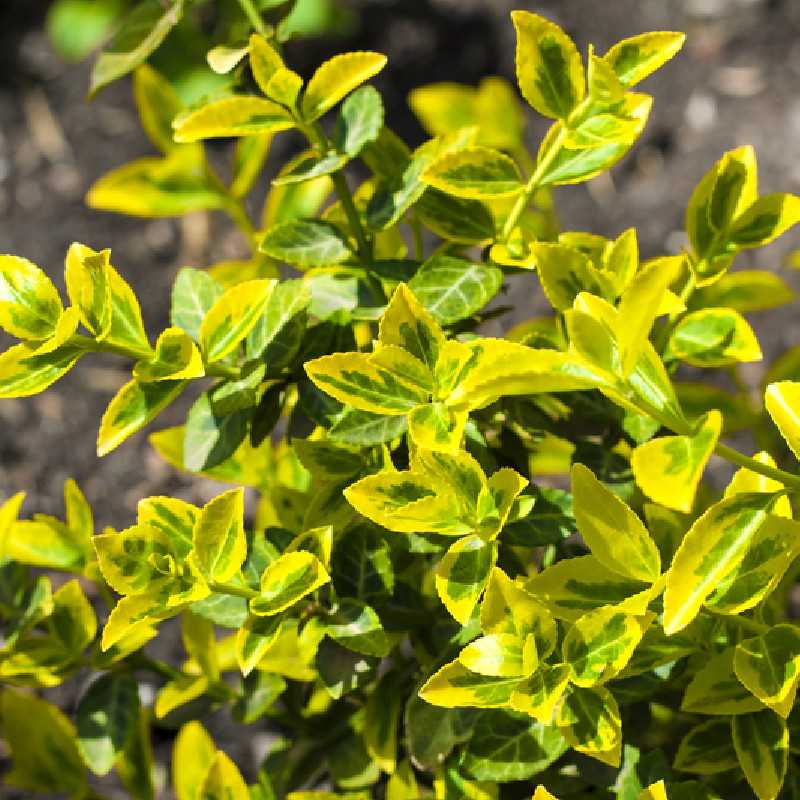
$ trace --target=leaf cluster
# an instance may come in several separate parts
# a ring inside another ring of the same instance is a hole
[[[3,781],[26,791],[59,791],[75,798],[101,798],[96,777],[115,771],[132,798],[153,798],[159,790],[151,731],[176,730],[170,779],[177,800],[456,799],[619,797],[624,800],[793,796],[798,790],[796,692],[800,676],[800,632],[790,613],[800,551],[795,495],[800,488],[800,375],[796,349],[777,360],[756,392],[737,369],[763,356],[746,314],[787,304],[794,294],[773,271],[730,269],[740,251],[768,244],[800,220],[800,197],[758,193],[755,154],[748,146],[729,152],[701,179],[687,204],[687,250],[641,262],[633,228],[612,239],[559,228],[552,209],[552,187],[588,181],[623,158],[645,128],[652,101],[637,85],[680,51],[681,33],[643,33],[585,59],[561,28],[536,14],[515,11],[518,91],[551,125],[534,155],[525,149],[525,111],[512,85],[493,77],[474,87],[440,84],[419,88],[408,100],[431,138],[412,152],[386,124],[381,94],[369,83],[387,64],[378,52],[336,55],[306,79],[287,66],[280,47],[288,35],[287,3],[246,1],[207,59],[226,87],[189,101],[148,60],[197,2],[139,3],[94,65],[93,92],[130,70],[142,124],[160,153],[120,167],[96,182],[87,199],[94,208],[146,216],[173,216],[200,209],[226,212],[251,247],[250,259],[178,271],[172,293],[170,326],[154,336],[145,330],[138,300],[105,251],[74,243],[65,257],[66,302],[43,270],[21,257],[0,256],[0,326],[20,341],[0,356],[0,399],[39,394],[93,352],[115,353],[130,363],[130,379],[111,400],[98,428],[101,457],[150,424],[183,392],[194,398],[184,424],[150,434],[153,447],[172,467],[234,485],[201,507],[170,496],[142,498],[132,525],[98,531],[81,489],[67,481],[64,517],[21,518],[22,493],[0,505],[0,720],[13,765]],[[277,733],[255,775],[244,772],[214,743],[201,721],[222,708],[239,724]],[[553,314],[519,323],[503,337],[483,336],[482,323],[506,312],[498,301],[511,275],[524,287],[541,285]],[[277,171],[256,220],[247,206],[275,136],[292,130],[308,147]],[[71,716],[33,693],[87,673],[92,673]],[[147,647],[173,616],[180,620],[183,662],[160,662]],[[210,166],[204,141],[235,139],[227,177]],[[712,456],[732,462],[737,471],[722,490],[702,480]],[[752,432],[760,452],[746,456],[723,441],[742,430]],[[138,677],[159,682],[152,704],[138,689]]]

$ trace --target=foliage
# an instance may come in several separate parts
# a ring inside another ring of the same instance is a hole
[[[281,56],[290,2],[220,3],[219,38],[207,58],[221,80],[193,99],[175,74],[169,80],[147,61],[203,3],[138,3],[95,63],[92,92],[131,70],[140,119],[161,155],[140,159],[101,178],[87,196],[92,207],[144,216],[173,216],[200,209],[227,212],[253,250],[250,260],[178,272],[172,295],[170,327],[154,336],[145,330],[137,298],[105,251],[74,243],[65,257],[66,304],[45,272],[20,257],[0,258],[0,325],[20,341],[0,356],[0,398],[43,392],[90,352],[115,353],[131,362],[131,378],[111,400],[98,428],[97,454],[104,455],[153,422],[181,393],[195,397],[184,425],[154,432],[150,442],[172,466],[234,485],[200,507],[172,497],[144,497],[133,525],[96,532],[91,509],[75,482],[65,484],[65,516],[21,518],[21,493],[0,507],[1,719],[12,764],[3,781],[24,791],[58,791],[73,797],[102,797],[95,778],[115,770],[131,797],[150,798],[158,791],[150,731],[176,730],[171,780],[177,799],[359,798],[685,798],[794,796],[800,786],[793,758],[800,633],[787,611],[800,553],[793,503],[800,475],[776,466],[800,456],[800,377],[795,356],[779,360],[755,400],[736,368],[762,355],[745,313],[786,304],[793,293],[776,274],[729,269],[739,251],[767,244],[800,220],[800,197],[757,193],[755,153],[746,147],[728,153],[702,178],[687,205],[687,251],[640,262],[634,229],[613,240],[582,232],[559,232],[552,212],[551,187],[587,181],[619,161],[643,131],[652,101],[636,85],[679,52],[682,34],[645,33],[585,59],[562,29],[533,13],[514,12],[519,92],[552,125],[533,157],[524,147],[525,114],[512,86],[495,77],[474,88],[445,84],[415,90],[409,102],[432,137],[413,152],[386,126],[380,92],[366,83],[387,65],[377,52],[346,53],[325,63],[306,81]],[[239,724],[280,732],[250,785],[199,721],[225,707]],[[501,339],[482,336],[480,325],[507,310],[496,302],[511,277],[521,292],[539,282],[555,313],[522,323]],[[254,222],[244,202],[262,171],[272,138],[291,129],[308,139],[308,149],[280,169]],[[185,661],[173,665],[153,658],[146,648],[171,617],[179,617]],[[88,670],[93,673],[70,717],[29,690],[56,687]],[[213,170],[202,143],[216,137],[237,139],[227,178]],[[701,480],[714,454],[739,468],[723,492]],[[747,457],[721,440],[741,430],[753,430],[761,452]],[[148,674],[161,683],[153,704],[142,701],[136,680]],[[357,160],[367,177],[352,192],[346,167]],[[104,2],[95,28],[128,4]],[[731,377],[735,390],[717,388],[716,376]],[[245,489],[258,503],[246,516]]]

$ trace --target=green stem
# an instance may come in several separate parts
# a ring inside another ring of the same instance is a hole
[[[366,280],[375,298],[379,304],[384,304],[388,301],[382,285],[372,271],[372,266],[374,257],[372,245],[363,226],[343,169],[339,169],[330,175],[338,198],[346,215],[349,226],[357,242],[359,260],[364,268]],[[302,132],[321,157],[331,148],[331,144],[321,127],[317,124],[310,124],[304,121],[296,111],[292,110],[293,116],[298,129]]]
[[[519,197],[506,221],[500,238],[500,242],[507,242],[523,214],[530,204],[543,176],[558,154],[566,138],[567,130],[562,123],[556,123],[562,125],[551,146],[537,165],[523,192]]]
[[[213,592],[241,597],[247,599],[251,599],[259,596],[259,593],[247,587],[244,587],[213,581],[209,583],[209,587]]]
[[[684,305],[686,305],[694,292],[696,288],[696,281],[694,272],[690,270],[686,283],[680,293],[680,298]]]
[[[179,670],[172,667],[164,662],[154,659],[140,651],[127,657],[125,661],[131,668],[147,670],[155,673],[170,681],[178,679],[184,674]]]
[[[248,19],[254,30],[264,37],[268,37],[268,29],[252,0],[238,0],[240,6],[243,12]]]
[[[421,223],[416,213],[413,213],[410,222],[413,240],[414,256],[416,260],[421,261],[424,259],[424,255],[422,231]]]
[[[100,352],[109,353],[134,360],[149,359],[154,355],[152,350],[146,352],[111,344],[101,341],[100,342],[79,334],[70,338],[69,343],[89,352]],[[241,377],[239,369],[219,363],[205,366],[205,376],[232,379],[237,379]]]
[[[753,458],[749,457],[720,442],[715,448],[715,453],[726,460],[751,471],[775,480],[794,491],[800,491],[800,476],[785,471],[762,463]]]
[[[666,322],[658,332],[654,339],[654,345],[661,354],[668,343],[670,337],[678,322],[682,319],[686,312],[682,311],[670,315]],[[680,293],[679,297],[684,306],[687,305],[696,288],[696,281],[694,273],[689,265],[689,274],[685,283]]]
[[[256,230],[242,203],[236,198],[229,196],[229,201],[226,205],[225,209],[231,219],[241,232],[246,238],[252,252],[255,252],[256,247],[255,243],[256,235]]]
[[[732,615],[724,614],[706,606],[704,610],[716,618],[722,621],[735,623],[741,628],[757,635],[762,635],[770,630],[770,626],[758,622],[750,618],[739,615]]]
[[[345,212],[351,229],[356,239],[358,246],[359,256],[362,262],[368,269],[372,262],[372,249],[362,224],[344,173],[340,170],[331,174],[335,190]]]
[[[229,188],[221,179],[212,168],[210,164],[206,163],[206,175],[218,193],[223,196],[225,203],[223,209],[246,239],[252,253],[256,252],[256,230],[241,199],[232,195]]]
[[[209,377],[216,377],[237,380],[241,377],[241,373],[239,369],[221,364],[217,363],[212,365],[205,365],[205,374]]]
[[[344,173],[340,170],[331,175],[335,190],[347,217],[349,226],[357,241],[359,259],[364,269],[365,279],[378,305],[385,305],[388,299],[381,283],[372,271],[373,257],[372,246],[363,227]]]
[[[78,334],[76,334],[69,339],[68,344],[78,347],[83,350],[90,352],[108,352],[137,361],[143,359],[151,359],[154,353],[152,349],[147,351],[130,348],[125,347],[121,345],[113,345],[103,341],[99,342],[91,338]]]
[[[753,458],[745,455],[723,443],[718,443],[714,451],[716,455],[732,463],[745,468],[753,472],[777,481],[793,491],[800,492],[800,476],[785,471],[760,462]],[[655,419],[678,435],[691,436],[693,432],[689,426],[683,426],[671,419],[664,419],[658,410],[638,399],[637,403],[643,412]]]

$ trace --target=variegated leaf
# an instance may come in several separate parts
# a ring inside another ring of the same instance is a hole
[[[564,737],[573,748],[613,767],[619,766],[621,756],[622,736],[620,713],[616,700],[609,690],[603,687],[581,688],[575,687],[567,693],[557,712],[556,724]]]
[[[446,665],[428,679],[419,692],[421,698],[432,705],[450,708],[462,707],[493,708],[504,707],[509,701],[512,693],[521,680],[519,676],[509,677],[486,676],[470,671],[457,660]]]
[[[664,600],[664,630],[669,635],[680,631],[693,620],[721,580],[725,579],[743,560],[749,547],[765,522],[778,496],[772,494],[751,493],[737,495],[716,503],[697,520],[685,536],[674,558],[667,576]]]
[[[774,800],[780,792],[787,771],[789,756],[789,734],[786,722],[772,711],[766,709],[757,713],[735,716],[731,721],[732,737],[739,764],[746,778],[759,800]]]
[[[192,535],[192,561],[199,570],[208,580],[226,582],[238,573],[247,556],[247,547],[243,525],[244,505],[244,491],[239,488],[224,493],[214,498],[202,508],[195,524]]]
[[[800,633],[794,625],[779,624],[766,631],[763,635],[740,642],[736,647],[733,663],[736,676],[752,694],[780,715],[786,717],[792,709],[800,677]]]
[[[580,464],[574,464],[572,472],[573,507],[579,532],[594,556],[608,569],[633,579],[652,583],[660,575],[660,556],[655,543],[639,518],[628,506],[601,483],[590,470]]]
[[[295,603],[311,592],[330,581],[330,577],[319,559],[310,553],[302,551],[286,553],[271,563],[262,574],[259,596],[250,600],[250,611],[257,616],[268,616],[276,614]]]
[[[460,539],[450,547],[436,568],[435,582],[438,595],[449,612],[462,626],[467,624],[485,588],[496,559],[496,545],[473,534]]]
[[[694,435],[658,437],[637,447],[632,454],[631,463],[636,482],[651,499],[660,504],[678,511],[690,512],[694,503],[696,491],[706,465],[717,443],[722,427],[722,416],[718,410],[711,410]]]
[[[640,641],[650,621],[645,617],[637,617],[627,614],[612,606],[588,612],[577,620],[569,630],[562,644],[562,655],[564,663],[570,667],[572,682],[579,686],[588,687],[604,683],[616,676],[626,665]]]

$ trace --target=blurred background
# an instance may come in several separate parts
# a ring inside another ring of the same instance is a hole
[[[654,110],[641,142],[611,174],[584,185],[558,190],[556,201],[563,227],[615,236],[629,226],[637,226],[643,257],[678,251],[682,245],[683,210],[696,182],[726,149],[750,142],[757,150],[762,191],[800,191],[800,2],[796,0],[374,0],[300,0],[296,24],[304,36],[286,50],[289,64],[306,77],[323,60],[339,51],[366,48],[387,53],[390,64],[375,83],[384,95],[388,123],[413,145],[426,137],[405,103],[410,88],[439,80],[476,84],[483,75],[514,77],[514,37],[508,14],[514,7],[542,13],[560,23],[585,51],[591,40],[601,54],[618,39],[647,30],[670,29],[689,33],[684,51],[643,86],[656,97]],[[65,0],[56,14],[48,0],[4,0],[0,5],[0,252],[25,256],[42,267],[60,284],[65,250],[74,240],[113,251],[113,262],[139,295],[150,332],[167,325],[170,286],[180,266],[203,266],[242,254],[242,243],[225,219],[199,213],[180,220],[141,220],[88,210],[82,199],[91,184],[111,168],[154,151],[138,125],[128,78],[116,83],[87,104],[89,62],[80,58],[94,31],[76,30],[69,9],[96,0]],[[103,409],[126,378],[122,363],[97,358],[85,361],[42,396],[0,402],[0,497],[22,489],[28,492],[25,510],[60,514],[63,480],[75,476],[95,507],[98,525],[129,526],[139,497],[170,493],[198,503],[217,493],[215,485],[178,475],[151,451],[143,432],[100,462],[96,457],[94,438]],[[753,318],[768,357],[800,341],[800,325],[791,309]],[[800,234],[794,232],[760,254],[758,267],[782,269],[791,250],[800,247]],[[514,282],[509,299],[531,309],[540,307],[535,279]],[[284,136],[270,156],[267,174],[298,144]],[[531,111],[528,138],[533,149],[546,125]],[[203,70],[186,76],[185,92],[203,92]],[[158,423],[164,426],[180,419],[186,408],[178,405]],[[747,376],[757,383],[759,365]],[[750,265],[745,254],[736,263]]]

